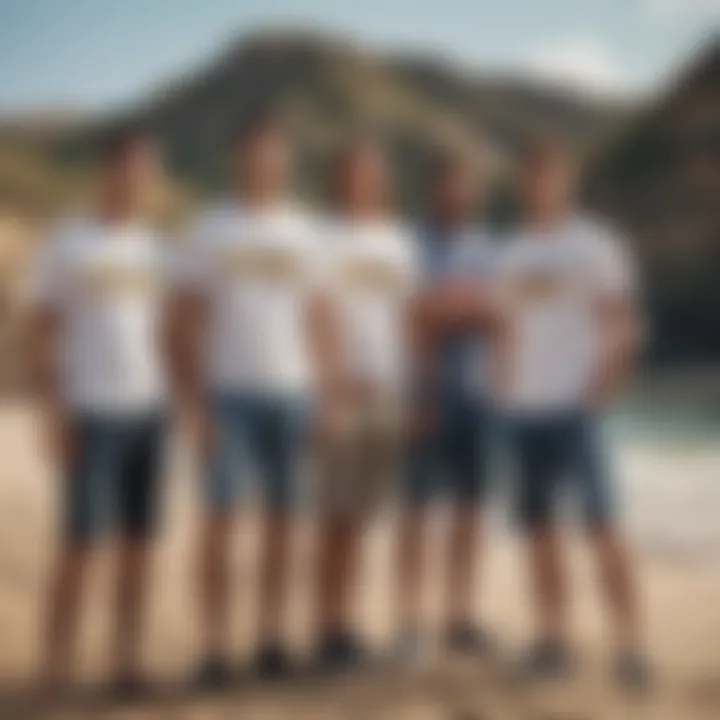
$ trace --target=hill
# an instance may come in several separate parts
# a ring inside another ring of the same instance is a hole
[[[622,225],[636,246],[646,278],[648,306],[651,314],[652,357],[661,362],[716,362],[720,360],[720,229],[720,36],[717,36],[680,74],[670,90],[631,124],[587,171],[587,197],[593,206]]]
[[[128,112],[128,116],[149,119],[164,139],[173,171],[202,191],[222,185],[226,169],[226,142],[234,124],[260,106],[273,108],[287,117],[296,135],[302,170],[300,185],[310,193],[316,192],[321,169],[335,140],[353,128],[369,128],[382,137],[390,149],[400,172],[403,204],[411,208],[417,198],[419,171],[436,143],[452,142],[496,172],[507,165],[520,138],[538,124],[551,127],[582,147],[595,140],[625,113],[622,109],[595,103],[552,88],[539,88],[518,79],[486,78],[465,72],[438,59],[380,56],[348,42],[297,33],[262,33],[245,38],[225,49],[216,59],[190,77],[183,77]],[[106,127],[101,125],[92,132],[82,131],[72,149],[77,154],[92,150],[92,140]]]

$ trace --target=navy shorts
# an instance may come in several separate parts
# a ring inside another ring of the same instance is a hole
[[[445,397],[437,406],[433,429],[429,435],[413,441],[409,449],[406,482],[406,498],[413,504],[423,505],[445,496],[454,501],[476,504],[485,500],[488,490],[494,442],[494,414],[486,401],[470,396]]]
[[[524,526],[542,525],[552,522],[562,497],[567,494],[580,505],[587,523],[592,527],[610,524],[614,518],[613,488],[601,437],[601,430],[595,418],[585,413],[569,413],[555,416],[510,419],[508,423],[508,438],[510,452],[517,470],[516,507],[519,519]]]
[[[306,446],[309,404],[305,395],[297,394],[228,393],[222,392],[211,397],[212,445],[206,473],[206,499],[211,510],[225,512],[240,501],[245,500],[254,488],[253,480],[257,481],[263,503],[276,510],[287,510],[295,505],[301,493],[301,473]]]
[[[158,413],[127,416],[83,414],[72,419],[73,453],[64,487],[64,533],[69,540],[77,542],[90,541],[111,531],[120,531],[125,537],[144,538],[152,534],[156,525],[159,486],[163,453],[165,421]]]

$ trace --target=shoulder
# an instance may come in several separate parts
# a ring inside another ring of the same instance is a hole
[[[75,216],[67,216],[56,221],[50,228],[47,239],[49,243],[57,247],[68,248],[87,238],[92,231],[93,222],[90,217],[77,215]]]
[[[609,223],[600,219],[585,217],[579,219],[578,232],[577,236],[581,243],[584,259],[588,266],[596,276],[614,287],[627,288],[633,285],[636,281],[637,268],[633,259],[630,245],[616,229]]]
[[[413,244],[415,235],[411,224],[399,218],[389,218],[385,225],[385,233],[390,239],[403,245],[409,245]]]
[[[627,244],[621,232],[608,220],[588,213],[579,213],[570,220],[571,228],[575,238],[590,252],[602,254],[616,252],[623,252]]]
[[[39,255],[38,260],[44,264],[55,265],[60,264],[64,265],[71,264],[89,247],[88,240],[93,236],[93,222],[91,218],[86,216],[69,216],[58,220],[49,228],[44,242],[38,250]]]

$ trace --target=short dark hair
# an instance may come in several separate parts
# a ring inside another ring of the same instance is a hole
[[[285,130],[285,126],[283,120],[278,112],[270,108],[261,108],[245,114],[235,122],[232,128],[230,140],[234,144],[240,144],[266,133],[275,134],[283,134]]]
[[[105,134],[101,141],[99,156],[102,162],[109,163],[121,157],[134,147],[143,143],[154,141],[156,137],[154,131],[146,122],[129,122],[113,128]]]

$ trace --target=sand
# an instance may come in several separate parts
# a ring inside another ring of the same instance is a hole
[[[271,687],[246,682],[222,697],[196,697],[180,682],[190,673],[197,656],[196,605],[192,581],[197,515],[197,491],[191,460],[176,450],[168,476],[165,521],[156,556],[146,650],[147,667],[165,684],[156,698],[135,707],[116,707],[85,693],[78,699],[50,707],[26,700],[36,658],[42,591],[54,550],[56,479],[38,453],[32,411],[25,403],[8,403],[0,409],[0,682],[0,718],[53,717],[131,718],[146,720],[237,718],[272,720],[278,718],[404,720],[602,720],[611,719],[686,720],[720,718],[720,552],[709,533],[704,542],[680,543],[673,527],[663,536],[664,517],[673,518],[673,502],[661,490],[670,487],[682,499],[688,469],[713,475],[720,465],[719,457],[675,456],[675,464],[646,453],[629,456],[624,463],[642,488],[657,485],[662,502],[655,513],[635,497],[634,506],[644,505],[644,512],[630,513],[646,613],[648,643],[657,662],[657,688],[646,698],[628,698],[613,687],[608,671],[610,645],[589,559],[581,535],[568,534],[573,586],[574,628],[583,662],[576,679],[545,687],[525,688],[512,683],[506,667],[531,632],[531,614],[519,545],[510,532],[493,531],[478,598],[478,610],[496,630],[502,646],[495,660],[482,664],[441,658],[432,669],[412,676],[381,666],[358,677],[330,684],[307,680]],[[392,521],[383,517],[368,535],[368,563],[358,596],[358,620],[379,648],[391,628],[389,562]],[[112,551],[102,551],[87,590],[87,607],[81,641],[80,677],[91,686],[104,677]],[[253,642],[255,521],[251,514],[240,519],[235,566],[235,617],[230,632],[240,657],[247,654]],[[313,567],[312,518],[305,518],[298,533],[293,602],[288,613],[288,632],[299,654],[309,646],[308,581]],[[439,566],[436,561],[427,596],[428,624],[436,624],[440,597]],[[710,500],[700,498],[697,509],[683,512],[707,513]],[[685,517],[686,530],[692,531],[693,517]],[[441,550],[440,534],[432,545]],[[716,503],[717,492],[705,496]]]

